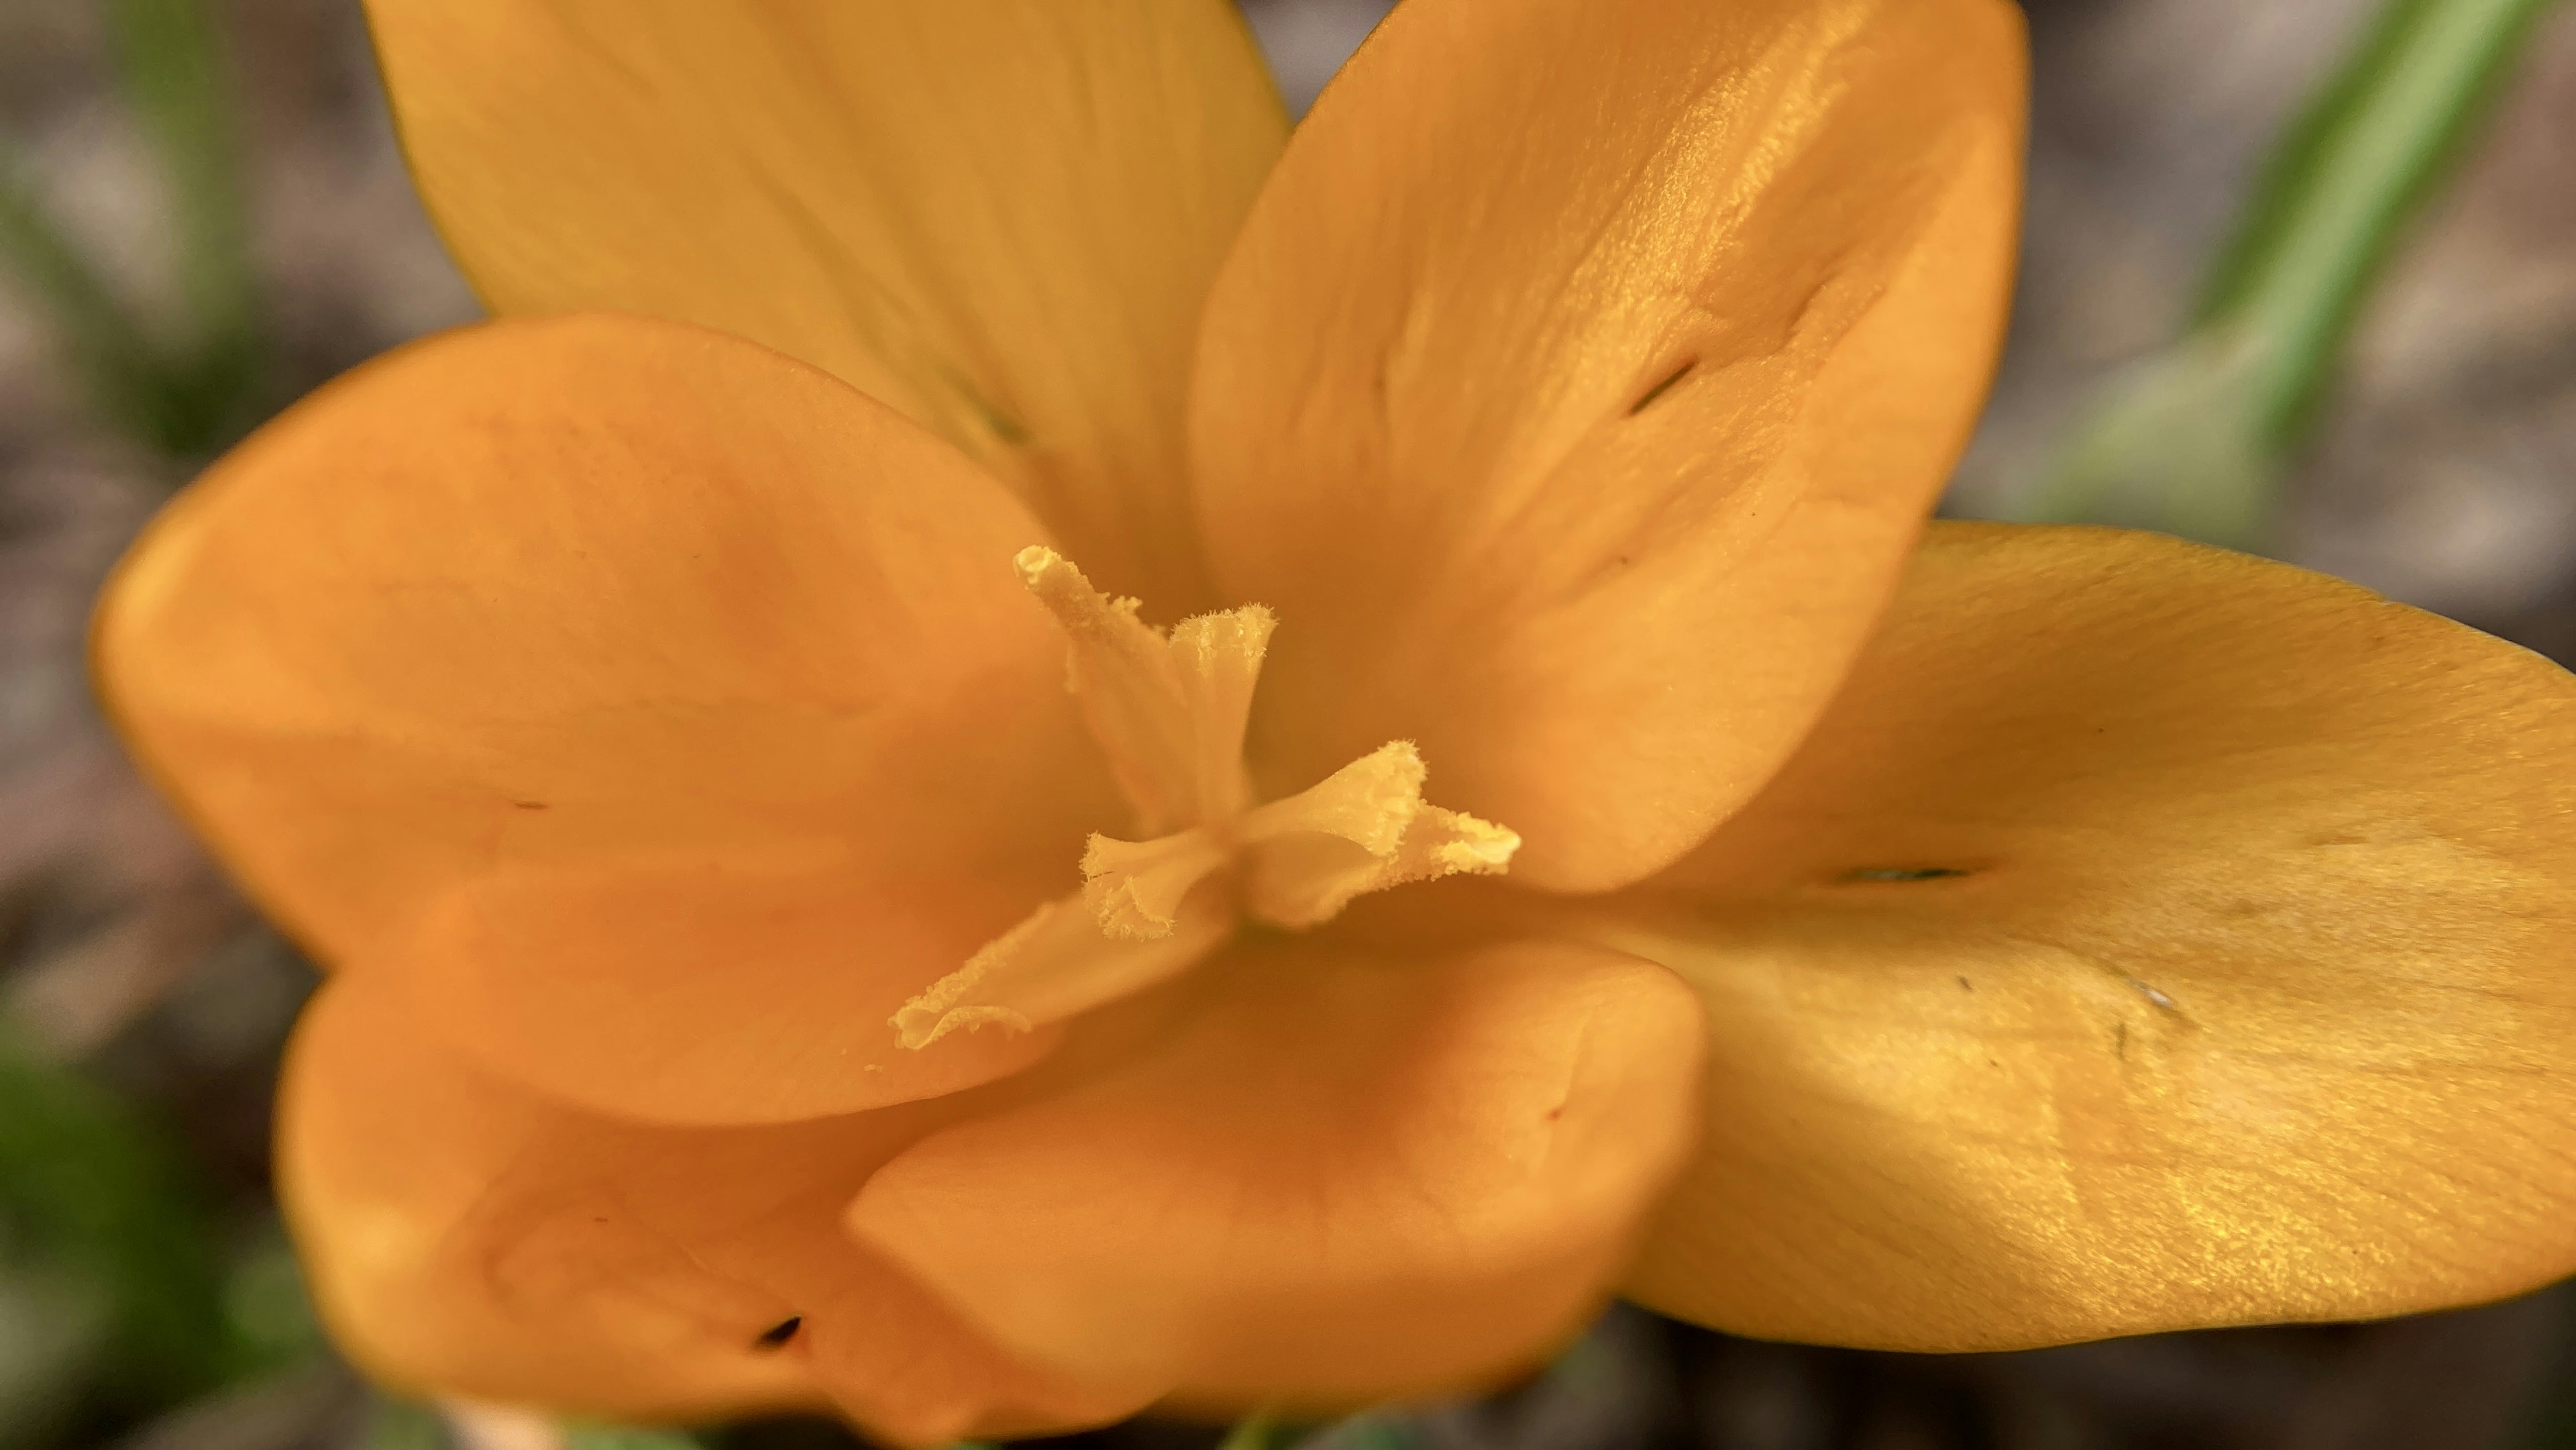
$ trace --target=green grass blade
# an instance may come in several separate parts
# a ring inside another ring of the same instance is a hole
[[[2329,377],[2350,324],[2403,226],[2445,171],[2551,0],[2393,0],[2346,62],[2282,138],[2232,239],[2205,285],[2198,324],[2241,329],[2266,339],[2275,356],[2263,371],[2259,421],[2276,445],[2291,442]]]
[[[220,38],[204,0],[113,0],[108,9],[122,90],[153,146],[166,179],[177,243],[177,280],[187,311],[183,345],[165,354],[162,375],[162,436],[152,441],[165,452],[184,458],[210,456],[256,422],[268,401],[270,350],[253,252],[241,153]]]
[[[2048,472],[2006,512],[2026,521],[2095,521],[2153,528],[2256,551],[2268,545],[2284,460],[2301,443],[2338,365],[2351,326],[2407,222],[2445,174],[2464,137],[2487,108],[2550,0],[2389,0],[2352,53],[2281,136],[2228,244],[2211,270],[2191,330],[2178,344],[2116,378],[2085,413]]]
[[[0,269],[14,279],[18,291],[46,318],[97,409],[118,429],[150,438],[159,429],[160,357],[150,339],[38,198],[26,165],[14,152],[0,148]]]
[[[196,324],[210,336],[233,336],[255,331],[258,305],[238,142],[218,37],[202,0],[114,0],[109,9],[125,98],[151,140],[167,177],[180,244],[178,281]]]
[[[224,1297],[225,1283],[212,1232],[180,1168],[159,1139],[120,1100],[73,1069],[46,1061],[0,1022],[0,1218],[12,1250],[96,1285],[110,1307],[109,1364],[126,1392],[162,1402],[213,1387],[246,1366]]]
[[[573,1425],[565,1427],[564,1450],[703,1450],[702,1442],[687,1433],[673,1430],[590,1425]]]

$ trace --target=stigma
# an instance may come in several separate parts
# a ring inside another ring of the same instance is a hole
[[[1138,601],[1104,596],[1073,564],[1045,547],[1031,547],[1013,561],[1024,583],[1057,620],[1069,643],[1068,688],[1138,822],[1137,840],[1093,833],[1080,859],[1081,889],[1046,903],[899,1010],[890,1021],[904,1047],[922,1049],[951,1032],[991,1025],[1022,1031],[1104,1004],[1182,973],[1215,951],[1247,920],[1291,931],[1320,926],[1360,895],[1439,876],[1502,873],[1521,842],[1508,828],[1429,804],[1423,795],[1428,769],[1412,741],[1393,740],[1293,795],[1259,801],[1243,756],[1254,691],[1276,620],[1258,604],[1192,617],[1166,631],[1141,621]]]

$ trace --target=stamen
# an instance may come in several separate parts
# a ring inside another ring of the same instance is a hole
[[[1083,897],[1093,910],[1100,930],[1108,936],[1136,940],[1157,939],[1171,934],[1182,902],[1197,883],[1227,863],[1230,852],[1208,829],[1197,828],[1141,843],[1129,842],[1098,834],[1091,835],[1080,866],[1086,879]]]
[[[1275,619],[1258,604],[1186,620],[1169,636],[1138,619],[1139,602],[1098,593],[1077,567],[1043,546],[1031,546],[1014,559],[1024,582],[1057,619],[1071,641],[1067,683],[1146,835],[1160,835],[1188,825],[1228,818],[1248,804],[1250,789],[1242,764],[1242,747],[1254,687]]]
[[[1221,901],[1187,903],[1165,936],[1147,941],[1104,936],[1093,908],[1079,893],[1049,902],[899,1009],[889,1021],[905,1049],[925,1048],[952,1032],[993,1024],[1024,1032],[1140,991],[1192,967],[1233,932],[1233,912]]]
[[[890,1020],[904,1048],[923,1049],[952,1032],[995,1024],[1023,1032],[1133,993],[1186,970],[1225,942],[1241,913],[1292,930],[1321,924],[1361,894],[1448,874],[1502,873],[1521,841],[1510,829],[1425,803],[1426,767],[1412,741],[1393,741],[1294,796],[1255,806],[1242,756],[1251,703],[1275,620],[1259,605],[1190,618],[1167,634],[1140,621],[1137,601],[1104,596],[1070,563],[1044,547],[1030,547],[1014,560],[1025,583],[1061,624],[1070,642],[1068,685],[1149,839],[1088,838],[1081,891],[1049,902],[899,1009]]]
[[[1207,823],[1231,819],[1252,804],[1249,778],[1243,763],[1243,748],[1256,684],[1276,620],[1266,607],[1255,605],[1188,618],[1173,629],[1170,647],[1192,723],[1195,754],[1192,762],[1198,822]]]
[[[1498,874],[1506,869],[1521,840],[1506,828],[1423,803],[1421,791],[1427,772],[1413,743],[1399,740],[1344,768],[1306,792],[1259,807],[1245,816],[1241,833],[1248,857],[1244,906],[1251,915],[1277,926],[1300,930],[1329,920],[1357,896],[1401,884],[1452,874]]]
[[[1320,833],[1342,838],[1376,857],[1392,854],[1422,803],[1421,788],[1428,773],[1413,742],[1400,740],[1388,743],[1298,794],[1262,805],[1245,815],[1241,835],[1250,842],[1300,833]]]

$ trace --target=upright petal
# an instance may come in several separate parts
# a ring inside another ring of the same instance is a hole
[[[960,1037],[958,1061],[924,1079],[864,1067],[895,1059],[884,1015],[1070,880],[1085,832],[1118,808],[1062,688],[1061,642],[1009,564],[1039,527],[1019,504],[944,445],[825,375],[738,339],[645,319],[592,317],[489,325],[407,348],[320,392],[223,460],[155,523],[112,581],[95,628],[98,678],[129,742],[255,896],[326,961],[413,973],[460,1040],[603,1108],[711,1121],[843,1111],[1018,1066],[1027,1051],[990,1033]],[[475,972],[523,976],[512,1026],[473,1009]],[[663,1051],[683,1036],[699,1044],[687,1063]]]
[[[2397,1314],[2511,1294],[2576,1270],[2576,678],[2522,650],[2315,575],[2147,534],[1938,524],[1885,628],[1802,753],[1758,800],[1676,870],[1616,905],[1630,928],[1609,938],[1668,961],[1702,992],[1713,1038],[1707,1146],[1662,1221],[1633,1290],[1650,1305],[1746,1334],[1922,1350],[2000,1348],[2187,1326]]]
[[[1286,131],[1281,109],[1241,18],[1225,0],[485,0],[369,0],[368,7],[404,144],[428,207],[491,307],[504,315],[609,308],[697,323],[751,338],[833,372],[957,444],[1013,484],[1110,588],[1192,608],[1202,593],[1182,497],[1180,419],[1190,341],[1207,284]]]
[[[916,1108],[766,1128],[656,1129],[586,1116],[484,1076],[412,1030],[404,998],[365,978],[329,984],[299,1029],[284,1072],[279,1140],[281,1189],[323,1318],[346,1353],[393,1387],[649,1422],[836,1404],[882,1434],[913,1443],[1097,1422],[1134,1407],[1079,1391],[1011,1359],[963,1327],[908,1278],[840,1230],[840,1210],[873,1168],[935,1122]]]
[[[1571,890],[1632,881],[1680,855],[1774,771],[1827,698],[1892,586],[1922,518],[1968,434],[2000,337],[2015,224],[2023,68],[2018,12],[2000,0],[1407,0],[1360,51],[1297,133],[1211,295],[1191,401],[1193,476],[1221,592],[1273,606],[1281,621],[1255,731],[1291,789],[1392,737],[1417,739],[1447,802],[1524,834],[1514,878]]]
[[[1662,969],[1595,948],[1509,945],[1429,961],[1381,962],[1337,955],[1330,941],[1237,950],[1186,983],[1187,1009],[1107,1048],[1119,1024],[1092,1020],[1056,1063],[1008,1086],[1031,1100],[931,1135],[872,1177],[853,1213],[859,1233],[911,1269],[1003,1345],[1087,1381],[1171,1393],[1202,1407],[1346,1405],[1488,1379],[1530,1364],[1576,1329],[1632,1248],[1635,1228],[1687,1147],[1703,1030],[1687,990]]]

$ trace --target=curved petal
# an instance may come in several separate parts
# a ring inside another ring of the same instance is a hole
[[[1708,1145],[1665,1215],[1633,1288],[1649,1305],[1741,1333],[1918,1350],[1990,1349],[2199,1325],[2386,1315],[2507,1295],[2576,1270],[2576,678],[2521,650],[2328,579],[2155,536],[2095,530],[1936,525],[1886,627],[1805,749],[1765,794],[1692,857],[1627,903],[1624,942],[1682,970],[1706,1000],[1713,1041]]]
[[[1186,984],[1196,997],[1175,1019],[1078,1069],[1085,1042],[1072,1043],[1031,1101],[940,1132],[907,1150],[871,1179],[852,1212],[857,1231],[911,1269],[999,1342],[1087,1381],[1134,1386],[1204,1406],[1349,1404],[1469,1382],[1526,1365],[1576,1328],[1625,1259],[1635,1227],[1687,1147],[1703,1034],[1689,992],[1659,968],[1589,947],[1509,945],[1429,963],[1382,964],[1335,954],[1330,941],[1237,949]]]
[[[111,581],[95,630],[97,676],[128,740],[257,898],[327,961],[427,973],[422,995],[458,994],[438,1020],[487,1057],[602,1107],[708,1121],[831,1113],[910,1094],[912,1078],[857,1069],[893,1042],[883,1017],[837,1015],[848,1003],[913,994],[1066,883],[1086,832],[1119,809],[1062,686],[1062,644],[1009,565],[1038,524],[947,447],[823,375],[740,340],[641,319],[594,317],[486,326],[411,347],[323,390],[221,462],[157,521]],[[492,910],[558,945],[596,924],[591,951],[515,953],[487,966],[528,976],[515,1023],[476,1016],[474,986],[426,930]],[[742,1073],[676,1071],[661,1046],[679,1032],[740,1045]],[[621,962],[645,897],[679,882],[657,922],[687,921],[683,934]],[[971,1078],[1019,1065],[1024,1049],[986,1033],[959,1044]]]
[[[874,876],[841,862],[813,865],[694,855],[675,861],[616,856],[576,864],[527,866],[470,883],[440,898],[416,928],[378,954],[410,996],[419,1022],[525,1083],[603,1113],[661,1122],[777,1122],[952,1093],[1029,1065],[1055,1044],[1055,1029],[950,1033],[926,1048],[903,1047],[890,1021],[924,986],[954,972],[984,945],[978,924],[1019,903],[973,875]]]
[[[654,1422],[834,1404],[880,1432],[910,1443],[1101,1422],[1136,1407],[1081,1390],[1011,1359],[966,1329],[907,1277],[842,1233],[838,1215],[870,1171],[933,1123],[920,1107],[759,1129],[656,1129],[585,1116],[481,1074],[411,1030],[408,1002],[372,979],[342,978],[327,986],[300,1026],[283,1075],[279,1138],[281,1189],[320,1311],[341,1347],[382,1381],[407,1390]]]
[[[1191,447],[1197,496],[1220,589],[1279,612],[1256,730],[1280,789],[1294,789],[1389,738],[1417,739],[1443,802],[1522,833],[1514,878],[1555,889],[1606,889],[1644,876],[1693,845],[1784,761],[1857,650],[1973,421],[2001,334],[2016,216],[2023,70],[2018,11],[1998,0],[1407,0],[1361,50],[1297,133],[1211,295],[1192,392]]]
[[[1241,17],[1221,0],[743,0],[367,0],[388,89],[419,188],[464,269],[501,314],[616,308],[741,334],[833,372],[955,443],[1013,483],[1106,586],[1175,606],[1202,594],[1182,498],[1180,420],[1190,341],[1207,285],[1285,134],[1286,121]]]

